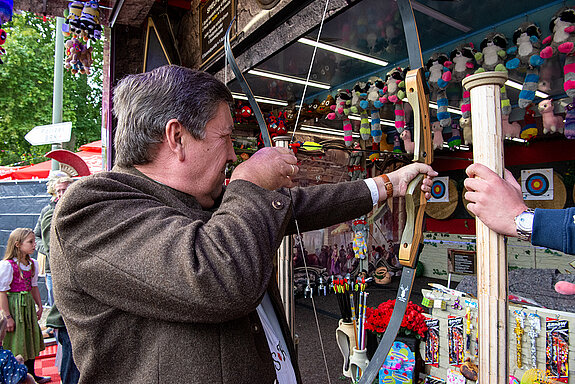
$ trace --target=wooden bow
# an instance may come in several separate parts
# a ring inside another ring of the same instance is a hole
[[[415,276],[415,271],[423,238],[423,219],[427,201],[425,197],[425,193],[420,190],[425,176],[420,174],[409,183],[405,197],[407,214],[406,225],[401,240],[399,255],[399,261],[404,266],[400,284],[391,318],[380,343],[370,363],[360,379],[359,384],[371,384],[377,375],[388,354],[400,328],[410,296]],[[431,129],[429,111],[429,91],[424,76],[424,67],[417,28],[410,0],[397,0],[403,23],[406,38],[411,70],[407,73],[405,81],[408,101],[413,108],[414,136],[415,149],[414,154],[414,161],[429,164],[433,162],[433,155]]]

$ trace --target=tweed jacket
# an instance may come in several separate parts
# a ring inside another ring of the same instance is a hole
[[[267,191],[247,181],[237,180],[230,183],[212,210],[204,210],[193,197],[151,180],[133,168],[121,169],[116,167],[112,172],[105,172],[84,178],[72,185],[56,207],[51,234],[51,256],[55,298],[71,336],[74,358],[81,373],[80,384],[133,383],[274,383],[275,373],[268,345],[256,309],[266,291],[270,294],[287,343],[297,377],[301,381],[296,357],[275,283],[273,257],[284,235],[294,231],[290,198],[286,191]],[[357,182],[292,189],[295,211],[302,231],[326,227],[368,213],[372,207],[370,191],[362,180]]]

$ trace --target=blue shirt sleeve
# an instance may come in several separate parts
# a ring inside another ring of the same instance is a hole
[[[569,254],[575,254],[575,207],[563,209],[536,209],[535,211],[532,236],[531,241],[533,245],[546,247],[560,251]]]

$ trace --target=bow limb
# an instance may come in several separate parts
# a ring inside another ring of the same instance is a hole
[[[381,341],[370,363],[364,371],[358,384],[371,384],[376,377],[388,354],[400,328],[409,300],[415,276],[415,270],[423,237],[423,220],[427,201],[424,193],[420,190],[425,176],[420,174],[409,183],[405,198],[407,215],[406,224],[401,241],[399,255],[399,261],[404,266],[393,312]],[[429,94],[423,74],[423,61],[415,19],[411,5],[410,0],[397,0],[398,6],[403,23],[407,43],[410,65],[412,69],[406,74],[406,88],[408,101],[411,105],[413,110],[414,132],[414,161],[428,164],[432,162],[433,156],[429,112]]]
[[[271,147],[272,145],[270,135],[262,112],[255,99],[255,97],[250,87],[242,73],[233,55],[230,43],[230,35],[232,26],[235,19],[235,17],[231,22],[225,34],[224,43],[225,55],[235,76],[247,98],[258,123],[261,133],[263,142],[266,147]]]
[[[408,100],[412,107],[414,120],[414,140],[415,146],[414,161],[429,164],[433,161],[433,154],[429,112],[429,94],[423,76],[423,68],[409,71],[406,77],[406,87]],[[421,173],[409,183],[405,198],[407,215],[405,228],[402,236],[399,254],[399,261],[404,267],[415,268],[417,263],[419,246],[423,239],[423,221],[427,200],[421,187],[424,177]]]

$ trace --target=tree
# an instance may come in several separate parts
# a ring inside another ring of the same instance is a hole
[[[13,20],[2,27],[9,34],[3,47],[7,50],[2,58],[5,64],[0,66],[0,165],[32,164],[47,160],[43,155],[50,150],[50,145],[32,146],[23,138],[34,126],[52,123],[52,105],[56,18],[43,18],[29,12],[22,12],[14,15]],[[65,69],[63,84],[63,121],[71,121],[73,126],[74,147],[69,149],[74,150],[84,144],[101,138],[101,108],[103,44],[99,41],[92,44],[94,62],[91,75],[75,75]]]

